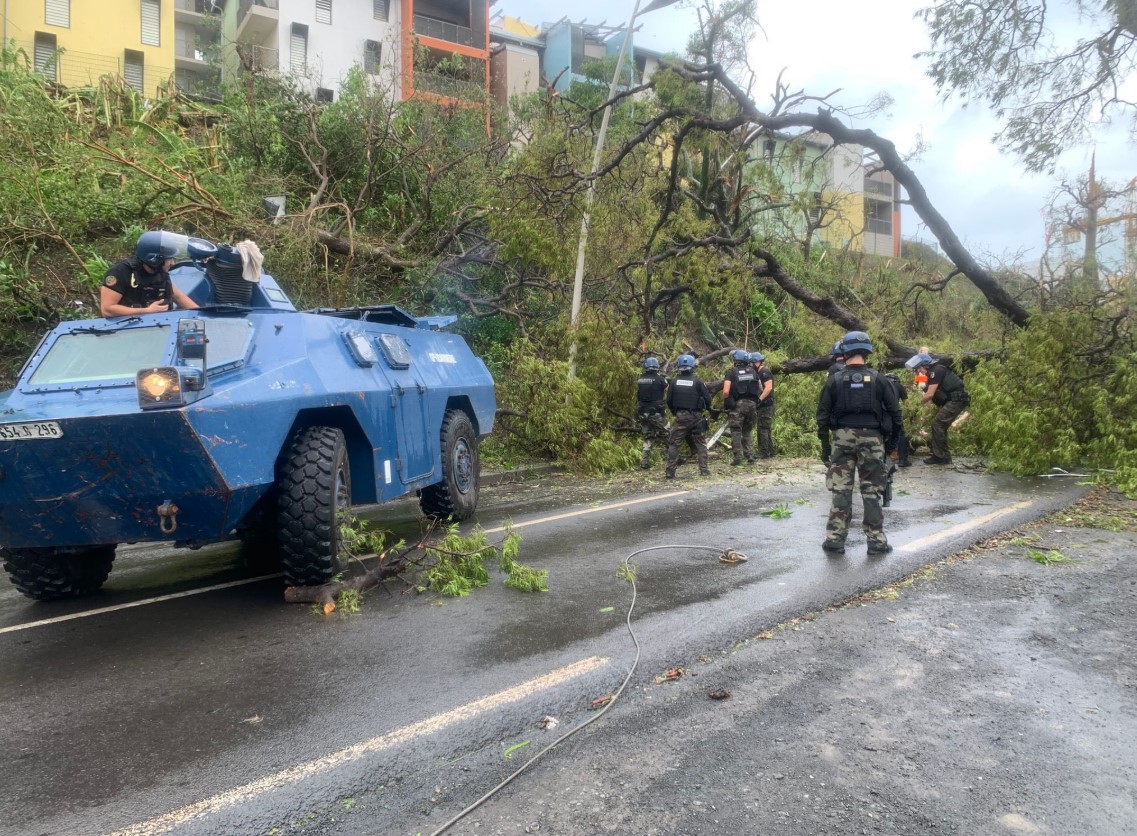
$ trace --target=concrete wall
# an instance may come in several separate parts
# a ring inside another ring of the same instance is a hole
[[[491,56],[491,91],[499,107],[506,111],[509,106],[510,98],[515,95],[522,95],[536,91],[540,85],[540,63],[537,51],[533,48],[512,44],[504,44]]]
[[[393,0],[389,5],[389,21],[374,20],[372,3],[358,0],[333,0],[332,24],[317,23],[315,17],[315,3],[310,0],[280,0],[277,38],[281,72],[288,72],[290,65],[289,46],[293,22],[308,26],[307,71],[302,82],[310,92],[318,88],[338,90],[341,81],[352,67],[363,63],[364,41],[371,40],[381,43],[381,65],[380,84],[392,87],[397,81],[394,69],[398,65],[401,4]]]

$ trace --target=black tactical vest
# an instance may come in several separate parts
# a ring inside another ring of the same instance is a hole
[[[969,398],[965,391],[962,379],[950,368],[941,364],[936,365],[943,370],[942,381],[933,396],[933,404],[941,406],[951,401],[969,402]]]
[[[686,374],[676,378],[671,383],[671,397],[670,404],[673,411],[686,410],[699,410],[706,408],[698,389],[698,380],[693,374]]]
[[[741,369],[735,369],[730,392],[730,397],[756,399],[760,395],[762,388],[752,367]]]
[[[827,385],[833,386],[833,406],[831,414],[831,425],[837,427],[882,429],[885,425],[881,397],[877,388],[881,383],[878,373],[873,369],[860,365],[851,366],[847,366],[841,371],[833,375]]]
[[[646,372],[637,380],[637,392],[640,412],[662,411],[663,406],[663,400],[666,388],[666,380],[656,372]]]

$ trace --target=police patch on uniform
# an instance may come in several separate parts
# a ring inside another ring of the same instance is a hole
[[[113,287],[116,285],[117,281],[116,277],[112,276],[107,276],[104,281],[105,286],[109,287]]]

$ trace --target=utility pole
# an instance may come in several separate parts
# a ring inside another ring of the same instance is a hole
[[[568,380],[575,378],[575,360],[578,347],[577,336],[587,244],[591,221],[591,210],[595,199],[596,185],[596,173],[599,167],[612,111],[611,101],[614,97],[619,86],[624,59],[633,35],[635,21],[640,12],[640,0],[635,0],[634,9],[628,23],[618,56],[615,70],[608,94],[608,103],[604,109],[600,128],[595,145],[578,246],[570,321],[572,340],[569,351],[569,361]],[[654,0],[642,11],[646,13],[670,5],[678,0]]]

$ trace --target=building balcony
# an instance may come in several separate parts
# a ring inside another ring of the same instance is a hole
[[[279,22],[279,0],[240,0],[238,8],[236,38],[238,42],[254,43],[262,41],[276,32]]]
[[[483,50],[486,48],[485,31],[477,32],[470,28],[455,23],[417,14],[412,17],[415,35]]]
[[[280,71],[279,56],[279,50],[255,44],[239,44],[237,50],[242,62],[242,68],[255,73],[274,73]]]
[[[487,94],[485,84],[470,80],[459,79],[443,74],[420,70],[416,70],[414,76],[414,87],[416,93],[427,93],[446,98],[472,102],[478,102],[484,100]]]
[[[187,47],[175,47],[175,69],[198,70],[206,68],[208,65],[204,53],[191,46]]]
[[[210,0],[176,0],[174,8],[175,12],[175,22],[197,26],[204,25],[212,19],[219,19],[222,4],[221,0],[215,4]]]

